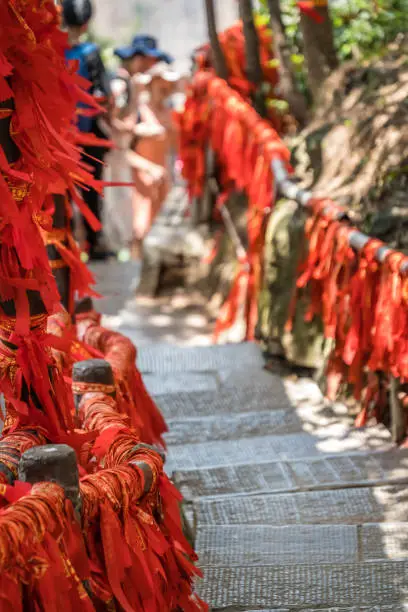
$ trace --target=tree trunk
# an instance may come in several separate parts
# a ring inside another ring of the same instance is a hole
[[[217,76],[225,80],[228,80],[228,70],[227,66],[220,42],[218,38],[216,24],[214,5],[214,0],[205,0],[205,5],[207,17],[208,32],[209,36],[214,67],[216,72]]]
[[[291,59],[291,53],[289,48],[281,15],[281,11],[280,0],[268,0],[268,5],[270,16],[270,22],[273,33],[273,44],[275,57],[279,62],[279,74],[280,80],[279,84],[282,96],[286,100],[289,105],[291,112],[300,125],[304,125],[306,120],[307,112],[307,106],[305,98],[297,89],[295,77],[292,66]]]
[[[333,70],[337,68],[338,62],[334,45],[333,29],[328,6],[315,6],[315,11],[320,14],[324,21],[319,24],[308,15],[302,13],[300,22],[304,43],[304,51],[308,72],[308,82],[315,102],[317,101],[320,89],[323,82]]]
[[[239,11],[241,19],[243,23],[243,30],[245,39],[246,55],[246,72],[249,80],[256,88],[254,99],[254,107],[261,116],[266,116],[266,109],[265,98],[262,90],[263,76],[259,52],[259,42],[253,16],[252,0],[239,0]]]

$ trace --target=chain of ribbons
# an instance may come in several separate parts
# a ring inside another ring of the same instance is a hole
[[[300,263],[296,294],[293,299],[287,328],[291,328],[298,298],[307,292],[310,301],[305,320],[319,316],[323,319],[325,337],[335,342],[327,373],[328,395],[334,398],[341,386],[352,385],[355,397],[362,402],[363,410],[356,423],[364,424],[369,416],[381,417],[386,397],[381,381],[384,374],[398,377],[404,382],[408,382],[408,307],[408,276],[402,271],[408,269],[407,258],[401,253],[389,250],[383,262],[377,261],[376,254],[385,244],[372,238],[361,252],[355,252],[350,246],[349,237],[356,229],[345,221],[339,221],[341,209],[330,199],[313,199],[309,205],[310,217],[305,227],[308,249],[306,260]],[[275,130],[256,113],[248,100],[208,70],[201,70],[195,75],[187,102],[185,115],[179,120],[181,155],[184,165],[184,174],[193,195],[202,195],[204,186],[203,151],[210,146],[216,155],[218,178],[222,195],[217,204],[222,207],[231,191],[244,191],[248,198],[247,221],[248,247],[245,256],[238,261],[237,273],[227,300],[221,309],[216,326],[216,337],[222,338],[222,334],[236,325],[240,312],[245,308],[246,338],[253,339],[257,315],[257,299],[261,282],[266,218],[274,204],[275,194],[274,177],[271,168],[272,159],[280,159],[289,168],[290,153]]]
[[[221,339],[225,331],[232,328],[241,309],[240,305],[244,299],[244,337],[249,340],[254,339],[257,316],[257,301],[262,279],[262,261],[267,217],[273,205],[275,193],[271,162],[275,155],[289,161],[289,152],[268,120],[261,119],[248,101],[221,79],[216,78],[210,71],[200,71],[195,75],[186,109],[179,122],[180,146],[185,178],[190,186],[190,193],[198,196],[203,193],[204,181],[204,167],[203,152],[210,146],[215,153],[219,170],[219,180],[221,195],[218,200],[218,207],[225,206],[229,195],[234,191],[244,191],[248,197],[247,226],[248,247],[245,256],[240,258],[235,279],[227,301],[221,310],[216,326],[216,340]],[[196,129],[197,121],[201,122],[200,129]],[[193,162],[197,155],[197,165]]]
[[[75,74],[75,65],[67,71],[63,57],[68,38],[60,31],[58,9],[52,0],[9,0],[0,4],[0,89],[1,119],[11,120],[10,134],[20,157],[11,164],[0,147],[0,299],[15,305],[15,317],[0,314],[0,390],[6,398],[7,412],[0,448],[0,608],[6,612],[36,609],[79,611],[124,609],[151,612],[208,609],[193,593],[193,577],[199,573],[194,566],[195,556],[182,534],[179,510],[180,497],[164,475],[161,454],[144,445],[140,425],[146,420],[146,441],[159,439],[165,426],[136,369],[128,364],[131,355],[135,358],[135,350],[105,335],[101,347],[111,359],[118,381],[114,386],[119,404],[102,395],[111,412],[101,409],[95,423],[84,428],[75,414],[71,388],[67,383],[67,372],[76,360],[103,354],[76,337],[59,305],[59,297],[43,240],[56,247],[70,268],[78,270],[73,258],[78,255],[68,235],[52,230],[52,212],[47,195],[67,192],[86,215],[78,188],[88,186],[100,189],[80,157],[79,144],[86,144],[71,121],[79,101],[97,111],[101,110],[86,92],[86,83]],[[69,442],[81,457],[95,453],[89,476],[81,465],[82,525],[61,488],[52,484],[29,485],[16,481],[19,459],[25,450],[50,442]],[[27,292],[38,292],[45,313],[37,315],[30,311]],[[152,480],[149,491],[145,490],[146,470]],[[99,317],[87,312],[95,326]],[[116,434],[113,438],[108,435],[113,423]],[[82,286],[91,279],[82,274]],[[126,358],[121,360],[120,351],[126,351]],[[119,432],[118,420],[124,424]]]

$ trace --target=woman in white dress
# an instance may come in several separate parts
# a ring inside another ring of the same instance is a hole
[[[130,90],[131,82],[124,70],[121,77],[120,71],[110,85],[115,102],[111,126],[111,137],[116,147],[112,149],[106,159],[105,180],[114,183],[128,183],[129,186],[106,187],[105,192],[105,201],[103,225],[105,235],[111,249],[117,252],[131,244],[132,238],[132,173],[126,157],[126,154],[130,147],[133,135],[133,129],[136,123],[136,110],[133,110],[130,102],[131,94]]]
[[[105,234],[111,248],[119,250],[132,245],[135,256],[140,256],[140,247],[169,191],[170,181],[167,164],[169,154],[175,142],[171,118],[171,111],[165,104],[180,76],[160,61],[143,75],[138,74],[131,77],[127,70],[120,70],[110,86],[116,102],[111,123],[111,137],[117,147],[110,152],[107,162],[106,180],[115,183],[128,183],[130,186],[107,187],[106,192],[105,218],[104,222]],[[149,89],[141,94],[145,85]]]
[[[111,87],[115,102],[110,135],[116,146],[109,155],[105,172],[106,180],[117,183],[128,183],[130,186],[107,187],[106,192],[106,200],[104,220],[105,235],[112,248],[117,251],[132,244],[134,240],[133,218],[134,220],[133,208],[135,197],[135,188],[132,168],[137,167],[149,174],[154,182],[162,180],[162,170],[147,160],[134,153],[137,137],[154,137],[163,132],[160,126],[142,124],[139,109],[139,97],[142,87],[138,81],[138,77],[159,62],[165,62],[168,66],[173,60],[169,55],[159,49],[155,38],[147,35],[136,35],[129,46],[116,48],[115,55],[122,61],[122,66],[111,83]]]

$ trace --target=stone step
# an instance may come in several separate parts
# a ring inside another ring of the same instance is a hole
[[[256,610],[239,607],[233,607],[223,608],[227,612],[408,612],[408,603],[402,603],[387,605],[375,605],[346,607],[324,608],[320,607],[318,608],[302,607],[280,608]],[[217,610],[217,608],[213,608],[213,610]]]
[[[283,383],[279,381],[272,389],[268,386],[264,387],[248,387],[229,389],[224,389],[214,392],[195,392],[191,393],[185,392],[177,394],[163,395],[156,398],[156,402],[166,419],[178,419],[196,417],[205,417],[223,414],[233,414],[268,411],[273,410],[291,409],[293,405],[288,397]]]
[[[198,594],[210,604],[212,610],[228,610],[228,608],[247,610],[285,608],[298,610],[315,609],[317,604],[320,608],[338,609],[357,606],[357,610],[378,606],[381,611],[388,606],[394,612],[400,609],[401,604],[406,598],[406,580],[408,569],[408,561],[382,561],[370,563],[296,564],[286,566],[278,565],[224,567],[206,567],[204,580],[196,586]]]
[[[231,526],[223,525],[210,527],[200,527],[197,534],[195,544],[200,566],[205,572],[208,567],[220,566],[224,567],[259,566],[268,565],[279,566],[346,563],[356,563],[360,561],[359,552],[357,527],[352,525],[296,525],[277,527],[258,525],[239,525]]]
[[[334,524],[330,525],[287,525],[281,526],[259,525],[222,525],[199,527],[195,543],[201,568],[218,566],[229,567],[273,565],[278,566],[330,564],[343,563],[372,562],[384,560],[408,560],[408,523],[385,523],[381,524],[345,525]]]
[[[262,369],[264,364],[262,353],[258,346],[253,343],[243,343],[238,345],[231,345],[204,347],[191,347],[185,348],[163,344],[157,344],[141,348],[138,352],[137,364],[142,373],[159,373],[163,374],[177,372],[207,372],[227,369],[242,368],[246,365]]]
[[[220,414],[216,416],[204,418],[195,418],[180,420],[167,420],[169,432],[166,436],[167,445],[194,443],[237,439],[252,436],[271,434],[276,435],[301,432],[303,428],[301,420],[293,410],[275,410],[270,411],[233,415]]]
[[[220,369],[216,371],[200,372],[195,372],[149,373],[144,375],[144,381],[149,392],[155,397],[183,393],[194,393],[206,391],[214,392],[220,390],[221,388],[230,390],[236,387],[240,388],[255,387],[267,387],[273,391],[274,385],[281,385],[281,379],[277,376],[265,370],[261,369],[257,367],[248,366],[244,369],[238,366],[235,368]],[[320,392],[318,397],[322,398]]]
[[[177,394],[184,392],[194,393],[199,392],[207,392],[205,391],[216,392],[219,388],[219,381],[216,373],[183,372],[172,374],[144,374],[143,379],[146,387],[150,394],[157,399],[161,396]]]
[[[214,500],[200,500],[194,504],[195,523],[203,527],[210,525],[269,525],[280,526],[292,524],[337,524],[341,523],[354,524],[390,522],[389,523],[404,521],[408,515],[408,499],[406,486],[395,486],[393,487],[381,487],[351,488],[269,495],[252,495]]]
[[[177,470],[174,476],[177,485],[188,502],[201,497],[290,492],[305,490],[336,489],[347,487],[385,485],[389,484],[408,483],[408,450],[397,450],[385,453],[359,453],[291,461],[272,461],[256,464],[235,465],[207,469]]]
[[[176,445],[171,447],[169,451],[167,469],[168,473],[180,470],[211,468],[265,463],[271,461],[317,458],[335,454],[347,454],[354,451],[362,452],[374,448],[376,444],[381,445],[381,450],[387,450],[393,447],[389,432],[382,426],[371,427],[364,429],[351,429],[340,423],[329,431],[321,438],[306,432],[290,434],[258,436],[235,440],[210,441],[203,443]]]

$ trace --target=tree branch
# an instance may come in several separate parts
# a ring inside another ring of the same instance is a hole
[[[270,23],[273,34],[273,40],[274,54],[279,63],[280,90],[283,97],[287,102],[293,115],[302,126],[305,122],[307,113],[307,106],[305,98],[297,88],[295,77],[291,60],[291,53],[286,36],[284,26],[282,21],[280,0],[267,0],[268,7],[270,15]]]
[[[255,85],[256,89],[254,97],[254,107],[261,116],[266,116],[266,105],[262,90],[263,75],[259,52],[259,42],[253,16],[252,0],[239,0],[239,10],[243,25],[243,30],[245,39],[246,57],[246,71],[249,81]]]
[[[205,0],[205,6],[207,18],[208,31],[214,66],[217,76],[225,80],[228,80],[228,70],[226,62],[218,36],[217,32],[215,15],[214,4],[214,0]]]

